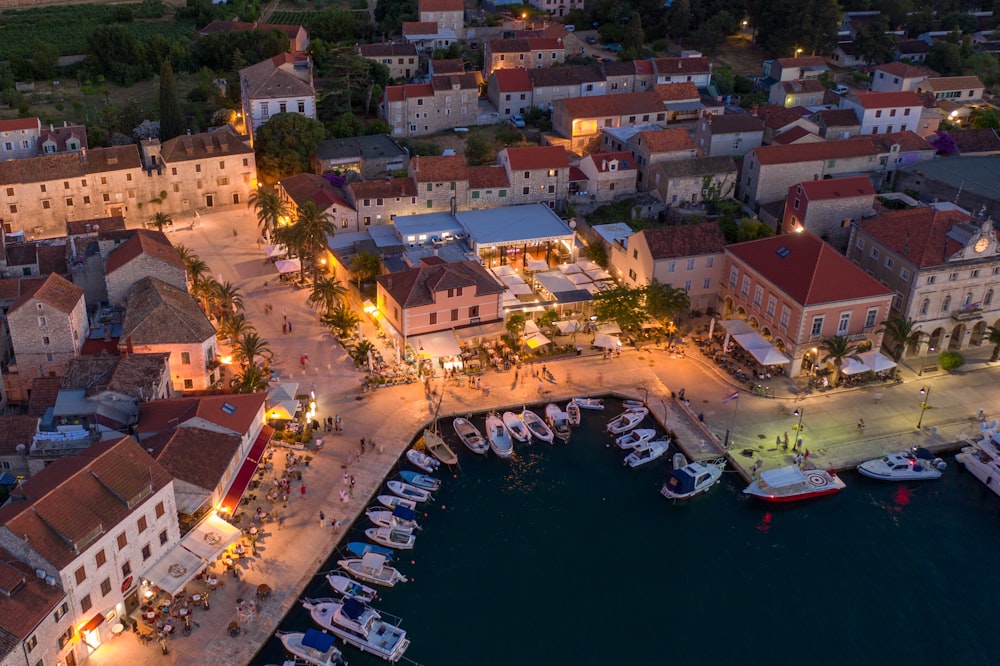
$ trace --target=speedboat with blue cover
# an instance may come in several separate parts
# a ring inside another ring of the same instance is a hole
[[[410,644],[405,631],[396,623],[391,623],[384,620],[380,612],[353,598],[308,600],[302,602],[315,623],[354,647],[393,663],[398,662],[403,656]]]
[[[341,651],[334,646],[334,637],[326,633],[313,629],[309,629],[305,632],[279,632],[278,636],[286,650],[297,658],[313,666],[346,666],[347,662],[343,660]]]
[[[720,481],[727,462],[724,457],[713,459],[706,459],[681,465],[672,470],[661,489],[661,495],[669,499],[679,500],[688,499],[705,492]]]
[[[440,479],[408,470],[402,470],[399,474],[402,479],[407,483],[416,487],[433,492],[439,490],[441,483]]]
[[[398,506],[390,510],[380,508],[376,506],[370,508],[366,511],[366,515],[373,524],[380,527],[393,527],[412,530],[420,530],[421,528],[416,519],[418,514],[408,507]]]

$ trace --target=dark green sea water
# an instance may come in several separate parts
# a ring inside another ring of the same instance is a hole
[[[513,461],[474,457],[455,441],[462,467],[428,506],[416,547],[398,566],[413,581],[384,591],[376,607],[400,617],[413,643],[406,656],[428,666],[488,665],[917,664],[993,664],[1000,661],[994,638],[1000,610],[1000,585],[996,564],[1000,551],[1000,501],[949,458],[944,478],[935,482],[890,485],[847,473],[847,489],[835,496],[775,507],[744,498],[740,478],[731,472],[709,493],[675,506],[657,493],[670,464],[667,458],[633,471],[622,466],[622,453],[608,447],[602,424],[618,411],[611,406],[607,412],[588,412],[568,445],[519,445]],[[254,662],[281,664],[283,648],[274,638]],[[282,623],[282,629],[304,630],[312,623],[299,608]],[[344,654],[353,666],[384,663],[347,647]],[[306,596],[330,596],[326,581],[319,576]],[[349,534],[349,540],[364,540],[365,519]],[[441,430],[454,441],[449,421]]]

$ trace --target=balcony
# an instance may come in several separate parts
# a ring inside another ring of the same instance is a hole
[[[971,321],[975,320],[982,319],[983,315],[982,308],[978,305],[967,307],[952,311],[951,317],[954,321],[961,322]]]

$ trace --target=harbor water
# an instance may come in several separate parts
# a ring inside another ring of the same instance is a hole
[[[994,558],[1000,550],[1000,500],[948,457],[949,467],[940,481],[891,484],[845,473],[846,489],[838,495],[773,507],[743,496],[740,476],[729,471],[712,491],[684,503],[673,503],[658,495],[671,456],[634,470],[626,468],[602,425],[618,411],[611,405],[606,412],[586,411],[569,444],[517,444],[514,460],[474,457],[455,438],[449,421],[440,425],[461,460],[454,477],[439,473],[445,484],[433,502],[419,506],[422,528],[413,551],[397,551],[397,567],[413,580],[392,589],[381,588],[375,607],[401,618],[412,644],[405,657],[427,666],[678,664],[993,664],[996,657],[992,639],[1000,591]],[[280,664],[285,654],[279,641],[272,638],[253,664]],[[296,607],[280,628],[300,631],[313,626],[306,612]],[[352,665],[385,663],[345,646],[345,655]],[[318,575],[305,596],[332,596],[323,575]],[[364,541],[364,517],[344,540]],[[322,571],[336,569],[336,555]]]

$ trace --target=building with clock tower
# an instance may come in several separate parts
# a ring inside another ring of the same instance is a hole
[[[906,350],[906,356],[922,356],[948,350],[975,348],[982,344],[989,327],[1000,327],[1000,247],[992,219],[980,220],[957,208],[932,206],[884,213],[853,224],[847,253],[847,257],[895,292],[891,313],[909,318],[924,335],[922,340]]]

